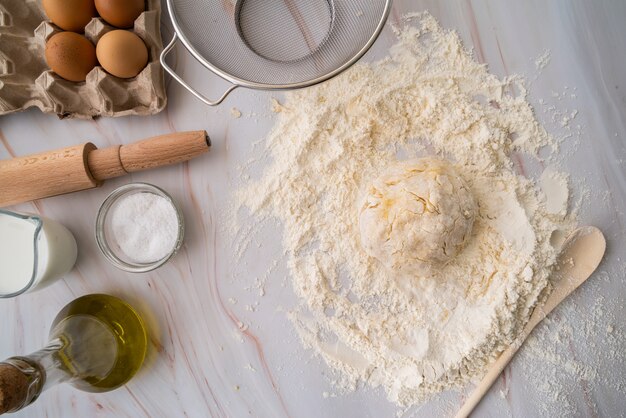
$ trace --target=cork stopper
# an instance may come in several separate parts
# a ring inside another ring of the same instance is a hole
[[[0,415],[5,413],[14,411],[21,408],[24,404],[27,398],[28,390],[28,378],[17,368],[9,364],[4,363],[0,363]]]

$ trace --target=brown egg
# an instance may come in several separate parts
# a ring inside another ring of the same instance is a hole
[[[78,82],[85,81],[87,74],[97,65],[96,54],[96,48],[88,39],[83,36],[73,32],[60,32],[51,37],[46,44],[45,54],[46,60],[50,68],[58,75],[66,80]]]
[[[105,34],[97,43],[96,51],[98,60],[100,64],[106,71],[115,76],[122,78],[132,78],[139,74],[143,68],[147,65],[148,59],[148,51],[146,46],[142,39],[132,32],[124,30],[115,30]]]
[[[49,19],[56,25],[62,29],[77,32],[83,32],[85,27],[96,14],[95,4],[93,0],[43,0],[42,3],[44,10]]]
[[[129,28],[133,26],[134,22],[145,9],[144,0],[95,0],[95,7],[102,18],[111,25],[122,28]]]

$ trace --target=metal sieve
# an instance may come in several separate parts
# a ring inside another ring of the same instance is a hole
[[[351,66],[370,48],[383,28],[391,7],[391,0],[167,0],[167,6],[175,31],[174,37],[162,52],[160,59],[163,68],[177,81],[200,100],[209,105],[218,105],[237,87],[272,90],[296,89],[313,85],[329,79]],[[217,100],[210,100],[189,85],[165,62],[165,58],[175,45],[179,39],[193,57],[209,70],[232,84]]]

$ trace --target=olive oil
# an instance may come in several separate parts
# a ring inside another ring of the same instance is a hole
[[[20,410],[34,401],[45,389],[62,382],[67,382],[81,390],[91,392],[103,392],[115,389],[125,384],[138,372],[145,358],[147,346],[147,336],[143,322],[135,310],[125,302],[115,297],[102,294],[93,294],[76,299],[61,310],[52,323],[48,345],[42,349],[27,356],[12,357],[0,363],[0,414]]]
[[[59,339],[63,346],[54,354],[61,368],[65,369],[72,377],[70,383],[79,389],[90,392],[102,392],[112,390],[126,383],[140,368],[145,358],[147,343],[147,337],[143,322],[134,309],[124,301],[112,296],[101,294],[93,294],[76,299],[61,310],[53,322],[49,340]]]

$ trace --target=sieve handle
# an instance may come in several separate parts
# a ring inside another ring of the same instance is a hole
[[[165,47],[160,56],[160,62],[165,71],[169,74],[180,84],[197,98],[201,101],[210,106],[215,106],[220,104],[232,91],[238,87],[238,85],[233,85],[225,91],[221,97],[216,100],[211,100],[193,88],[178,75],[173,69],[169,67],[165,60],[166,56],[174,47],[178,38],[176,32],[169,44]]]

